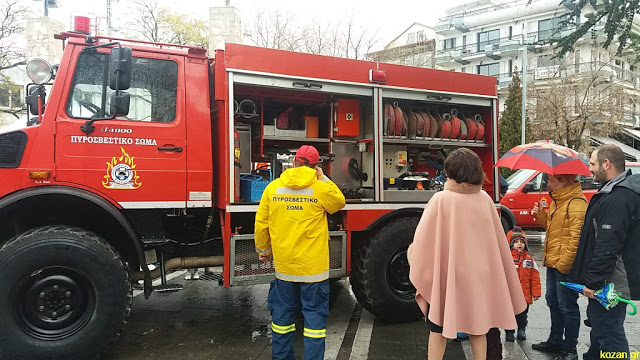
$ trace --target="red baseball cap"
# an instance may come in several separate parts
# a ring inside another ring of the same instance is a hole
[[[295,157],[296,160],[306,165],[315,166],[319,161],[319,153],[317,149],[313,146],[307,145],[303,145],[297,150]]]

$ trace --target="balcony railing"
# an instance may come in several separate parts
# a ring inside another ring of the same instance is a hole
[[[521,6],[523,7],[528,5],[529,0],[513,0],[515,1],[506,2],[483,8],[468,11],[464,10],[460,12],[438,19],[438,24],[443,23],[447,23],[451,22],[455,18],[465,17],[483,14],[503,9]],[[531,0],[533,4],[542,0]]]
[[[584,62],[577,65],[566,66],[561,64],[535,68],[528,71],[529,78],[536,80],[547,80],[555,78],[564,78],[568,76],[580,75],[591,76],[599,76],[604,78],[613,82],[617,81],[631,85],[640,90],[640,73],[621,68],[621,67],[602,62]],[[490,76],[496,77],[498,88],[506,88],[511,82],[513,77],[513,73],[502,73]]]
[[[576,26],[567,26],[530,33],[526,35],[515,35],[487,41],[471,43],[453,48],[441,49],[436,50],[436,55],[450,53],[455,54],[455,56],[463,59],[467,57],[498,52],[502,53],[512,51],[518,51],[524,42],[531,50],[536,46],[542,46],[547,45],[554,41],[575,31]],[[586,33],[583,38],[597,38],[602,31],[602,25],[596,25],[592,31]]]
[[[527,73],[536,80],[543,80],[584,74],[586,76],[599,76],[605,79],[613,82],[618,81],[640,89],[640,73],[614,65],[610,63],[600,62],[583,62],[576,64],[568,64],[564,63],[547,66],[538,66]]]

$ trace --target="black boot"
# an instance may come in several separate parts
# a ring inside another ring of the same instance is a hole
[[[540,343],[532,345],[532,349],[543,352],[550,353],[561,354],[563,351],[562,347],[558,344],[550,343],[549,341],[545,341]]]
[[[514,334],[514,330],[505,330],[505,340],[508,342],[514,342],[515,340]]]
[[[526,340],[526,335],[525,328],[518,328],[517,333],[517,339],[522,340]]]

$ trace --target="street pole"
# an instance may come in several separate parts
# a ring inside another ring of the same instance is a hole
[[[522,67],[521,71],[522,83],[522,103],[521,136],[521,144],[525,144],[526,140],[525,135],[526,109],[526,99],[527,77],[527,70],[528,54],[527,45],[525,42],[526,36],[526,32],[523,32],[522,42],[523,46],[522,48],[523,52],[522,57]]]
[[[112,34],[112,11],[111,0],[107,0],[107,32],[110,37]]]
[[[43,3],[44,1],[44,16],[47,17],[48,17],[48,0],[44,0]]]

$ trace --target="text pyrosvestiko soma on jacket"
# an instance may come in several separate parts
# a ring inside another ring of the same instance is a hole
[[[269,184],[264,191],[255,219],[255,238],[256,250],[259,254],[266,255],[273,253],[273,258],[276,276],[280,280],[299,282],[316,282],[326,280],[329,275],[329,238],[327,213],[333,214],[345,206],[345,198],[339,188],[325,176],[318,180],[315,169],[303,166],[287,169],[280,177]]]

